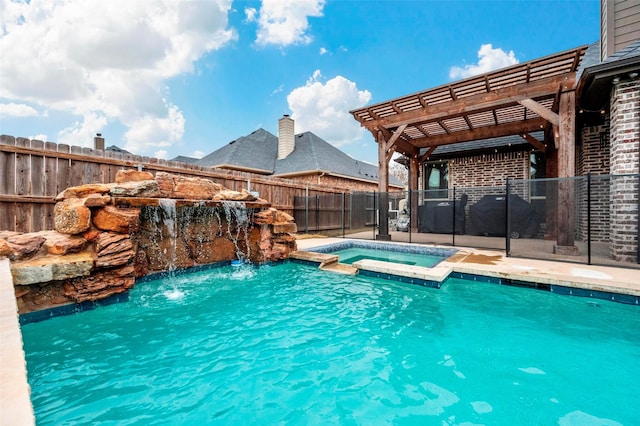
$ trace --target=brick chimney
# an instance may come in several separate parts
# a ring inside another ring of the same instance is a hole
[[[94,149],[99,150],[104,150],[105,146],[105,139],[103,138],[101,133],[97,133],[95,137],[94,138]]]
[[[295,149],[294,126],[294,120],[289,117],[286,113],[278,122],[278,154],[277,159],[280,160],[285,158]]]

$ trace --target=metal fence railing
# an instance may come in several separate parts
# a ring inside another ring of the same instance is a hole
[[[403,242],[446,245],[501,250],[514,257],[552,259],[587,264],[640,267],[640,175],[589,175],[562,179],[506,180],[505,185],[492,187],[456,187],[438,191],[361,192],[309,197],[297,197],[294,211],[299,232],[363,239],[389,239]]]

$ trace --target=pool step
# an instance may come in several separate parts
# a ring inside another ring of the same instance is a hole
[[[327,264],[320,264],[319,269],[326,271],[347,275],[355,275],[358,273],[358,269],[350,265],[340,263],[336,262],[334,262]]]
[[[290,254],[290,258],[311,262],[322,264],[328,264],[338,262],[338,255],[322,253],[302,251],[297,251]]]
[[[452,271],[452,267],[445,264],[440,264],[434,267],[430,268],[414,265],[407,265],[369,259],[362,259],[352,264],[359,269],[374,272],[431,281],[438,283],[442,283],[449,275]]]
[[[338,262],[340,256],[331,254],[301,251],[297,251],[290,254],[290,257],[295,259],[302,260],[319,264],[319,269],[326,271],[348,275],[357,275],[358,269],[350,265],[342,264]]]

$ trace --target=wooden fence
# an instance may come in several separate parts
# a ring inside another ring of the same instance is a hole
[[[154,174],[159,171],[195,177],[207,178],[232,190],[248,189],[259,193],[260,198],[267,200],[276,208],[293,214],[295,196],[307,196],[341,194],[344,189],[300,183],[290,180],[249,173],[216,169],[154,158],[93,149],[2,135],[0,139],[0,231],[34,232],[53,229],[54,197],[68,187],[91,183],[105,183],[114,182],[117,171],[123,169],[142,169]]]

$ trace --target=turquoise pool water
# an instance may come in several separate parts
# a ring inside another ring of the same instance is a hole
[[[426,267],[432,267],[448,257],[440,255],[411,253],[405,252],[397,252],[385,250],[378,250],[367,248],[352,247],[331,252],[331,254],[339,255],[339,260],[341,263],[350,264],[363,259],[370,259],[409,265],[414,265]]]
[[[330,274],[309,266],[286,263],[273,266],[211,269],[173,279],[138,283],[128,302],[22,326],[32,397],[38,424],[320,424],[553,425],[637,425],[640,348],[640,309],[636,306],[558,295],[543,291],[450,279],[440,290],[386,280]]]

